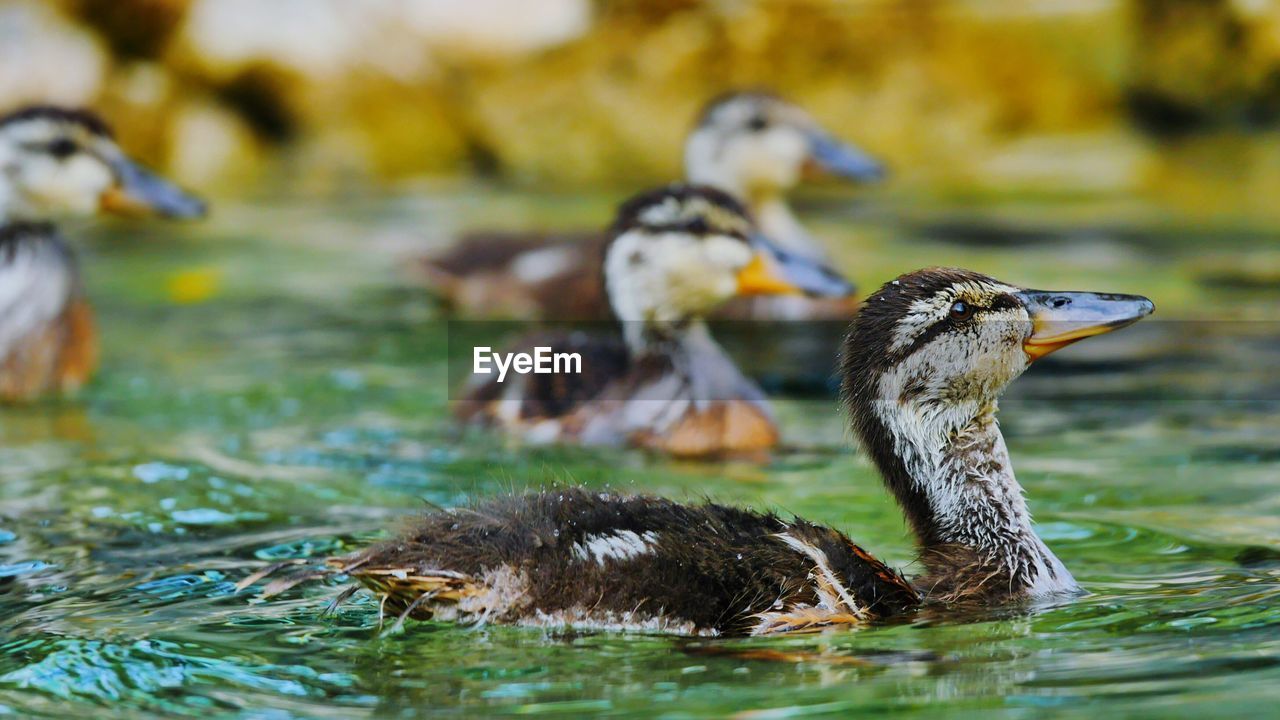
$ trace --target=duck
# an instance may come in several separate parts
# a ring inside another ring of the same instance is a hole
[[[888,174],[884,163],[826,131],[801,107],[765,90],[731,91],[707,102],[684,144],[685,182],[716,187],[747,205],[762,233],[786,252],[829,264],[828,251],[800,224],[785,197],[811,168],[852,181],[878,182]],[[569,320],[607,320],[609,309],[596,268],[608,238],[597,232],[513,232],[477,232],[464,235],[449,251],[419,260],[416,271],[450,311],[468,317]],[[836,299],[793,298],[732,303],[720,312],[727,319],[847,319],[855,303],[852,284],[848,296]]]
[[[712,187],[677,183],[638,194],[621,205],[607,236],[599,273],[621,334],[601,337],[580,330],[558,334],[541,332],[517,343],[517,351],[533,357],[540,347],[545,357],[579,357],[577,371],[501,377],[493,372],[477,374],[454,413],[463,423],[495,427],[530,442],[635,447],[683,458],[745,457],[765,453],[779,441],[777,426],[764,393],[740,371],[710,333],[705,316],[730,298],[763,295],[843,297],[849,284],[828,266],[782,250],[760,235],[742,204],[730,195]]]
[[[205,202],[140,166],[120,149],[108,124],[89,110],[40,105],[26,107],[0,116],[0,402],[24,402],[48,393],[73,394],[91,377],[97,363],[96,334],[75,253],[53,223],[59,217],[108,213],[131,215],[151,214],[169,218],[193,218],[205,215]]]
[[[808,520],[710,502],[684,503],[659,497],[563,488],[500,496],[464,508],[427,510],[392,538],[328,562],[327,571],[355,580],[339,598],[365,587],[381,598],[382,610],[406,618],[475,624],[492,623],[558,628],[591,628],[704,636],[749,636],[857,627],[928,607],[940,610],[1049,602],[1081,593],[1080,584],[1037,533],[995,416],[1001,392],[1035,361],[1077,341],[1123,328],[1154,312],[1146,297],[1107,293],[1042,291],[1017,287],[970,270],[931,268],[905,274],[879,288],[857,311],[840,352],[841,402],[851,429],[904,514],[918,549],[920,574],[909,580],[836,529]]]

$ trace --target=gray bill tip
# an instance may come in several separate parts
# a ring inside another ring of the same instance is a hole
[[[1154,312],[1154,303],[1148,298],[1136,295],[1084,292],[1060,292],[1028,290],[1018,294],[1032,321],[1032,332],[1024,342],[1024,349],[1032,359],[1036,359],[1082,339],[1111,332],[1132,324]]]
[[[820,167],[833,175],[866,182],[882,181],[888,175],[887,169],[882,162],[854,145],[843,142],[823,130],[814,130],[809,135],[811,159]]]
[[[847,278],[822,260],[787,251],[761,236],[757,236],[752,241],[760,251],[768,256],[771,261],[777,268],[781,277],[803,294],[812,297],[848,297],[856,294],[856,286]]]
[[[208,211],[207,202],[125,157],[114,162],[118,185],[104,199],[103,205],[106,210],[127,213],[148,213],[171,219],[192,219],[204,217]]]

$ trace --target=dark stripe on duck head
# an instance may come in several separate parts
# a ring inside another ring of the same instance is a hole
[[[746,208],[731,195],[710,186],[676,183],[641,193],[627,200],[619,207],[609,233],[614,238],[633,230],[641,230],[649,234],[679,232],[701,237],[713,235],[734,237],[748,243],[752,227],[752,221]],[[663,212],[669,207],[671,212]]]
[[[94,135],[113,140],[114,133],[108,124],[97,114],[86,109],[64,107],[48,105],[36,105],[22,108],[0,117],[0,129],[11,124],[41,119],[53,122],[78,125]]]
[[[962,285],[1004,286],[1000,281],[982,274],[958,268],[930,268],[906,274],[884,285],[864,302],[845,341],[845,356],[860,348],[873,348],[874,352],[864,353],[852,359],[859,363],[864,375],[868,368],[881,372],[901,362],[928,344],[941,333],[982,318],[983,313],[1013,309],[1021,305],[1017,298],[1008,293],[998,293],[981,302],[969,302],[968,314],[957,315],[949,313],[917,334],[907,346],[894,349],[895,333],[900,323],[912,310],[913,304],[921,300],[928,300]],[[846,379],[851,368],[845,367]],[[957,300],[966,300],[962,295]]]
[[[705,103],[699,113],[695,124],[696,128],[707,127],[714,123],[716,114],[720,109],[730,104],[738,102],[756,102],[764,104],[778,102],[785,102],[780,96],[771,90],[764,88],[755,88],[726,91],[713,97]]]

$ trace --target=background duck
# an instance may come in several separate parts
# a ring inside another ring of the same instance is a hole
[[[805,230],[791,209],[786,196],[801,180],[807,168],[819,168],[833,175],[861,181],[877,181],[886,174],[883,165],[858,148],[840,141],[819,126],[805,110],[769,92],[733,92],[709,101],[686,141],[684,154],[686,181],[718,188],[746,204],[763,234],[787,252],[825,263],[829,257],[824,247]],[[479,232],[463,236],[453,249],[419,263],[428,283],[453,310],[468,316],[567,319],[606,319],[609,313],[598,268],[608,238],[596,232],[561,233]],[[789,298],[782,302],[739,303],[724,311],[727,317],[764,319],[847,318],[854,307],[851,300]]]
[[[0,401],[20,401],[51,391],[74,391],[88,379],[96,365],[96,340],[91,316],[74,253],[51,222],[61,215],[89,215],[101,212],[130,214],[149,213],[172,218],[198,217],[205,213],[205,204],[129,160],[115,143],[108,125],[88,111],[37,105],[0,117]]]
[[[1036,534],[995,418],[999,394],[1036,359],[1075,341],[1128,325],[1153,312],[1152,302],[1139,296],[1024,290],[963,269],[929,269],[901,276],[871,296],[852,324],[843,352],[844,407],[854,430],[907,517],[918,543],[924,574],[911,584],[837,531],[807,522],[713,504],[685,505],[654,497],[624,497],[573,490],[501,498],[463,510],[430,512],[398,537],[330,564],[382,596],[384,608],[408,617],[546,626],[585,626],[714,635],[762,634],[856,624],[904,612],[924,602],[990,604],[1078,592],[1076,580]]]
[[[778,434],[764,394],[737,367],[711,336],[703,317],[730,297],[760,294],[804,293],[833,296],[847,295],[848,284],[832,271],[810,259],[779,252],[759,236],[741,204],[728,194],[706,187],[679,184],[642,194],[621,205],[601,261],[608,300],[623,329],[622,339],[598,339],[579,332],[562,337],[540,335],[522,343],[521,348],[548,347],[554,352],[579,353],[583,359],[582,374],[508,376],[503,384],[487,377],[469,391],[457,412],[462,419],[495,425],[537,441],[639,446],[689,458],[758,452],[776,445]]]

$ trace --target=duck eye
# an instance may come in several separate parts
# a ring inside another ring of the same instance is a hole
[[[746,126],[748,130],[755,132],[759,132],[768,128],[769,124],[768,120],[763,115],[755,115],[749,119]]]
[[[687,231],[696,235],[703,235],[708,233],[709,227],[705,218],[701,217],[695,217],[688,222],[686,226]]]
[[[969,318],[973,312],[973,308],[967,303],[963,301],[955,301],[950,308],[950,314],[953,319],[962,320]]]
[[[54,157],[60,159],[64,159],[74,154],[78,151],[78,147],[73,140],[66,138],[60,138],[51,142],[47,147],[47,152]]]

